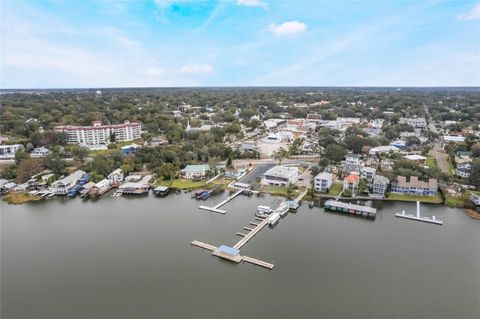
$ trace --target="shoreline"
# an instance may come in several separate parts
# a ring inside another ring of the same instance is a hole
[[[475,210],[471,209],[464,209],[464,211],[465,215],[471,218],[472,219],[476,220],[480,220],[480,212],[476,212]]]

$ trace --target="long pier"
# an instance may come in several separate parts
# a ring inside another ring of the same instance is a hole
[[[216,205],[212,207],[206,206],[199,206],[200,209],[206,210],[222,214],[226,214],[228,212],[225,210],[218,209],[239,195],[245,190],[241,189],[229,196],[221,202]]]
[[[307,188],[305,191],[300,194],[293,200],[289,201],[289,208],[295,210],[300,206],[300,202],[306,195],[308,191]]]
[[[262,229],[268,224],[268,218],[266,218],[254,228],[244,237],[233,246],[234,247],[232,248],[239,249],[244,245],[252,238]]]
[[[438,220],[435,216],[432,216],[432,218],[421,216],[420,211],[420,203],[421,202],[417,201],[417,210],[416,215],[405,213],[404,209],[401,213],[396,213],[395,216],[398,217],[407,219],[420,221],[430,223],[441,225],[443,225],[443,221],[442,220]]]
[[[231,247],[223,245],[218,247],[205,243],[195,240],[191,242],[192,245],[211,251],[212,255],[238,263],[242,261],[263,267],[269,269],[273,269],[275,265],[258,259],[246,256],[240,255],[240,249],[269,223],[270,218],[263,218],[255,217],[256,220],[260,221],[260,223],[249,222],[249,225],[255,226],[253,228],[249,227],[243,227],[243,229],[249,231],[247,234],[237,232],[236,235],[242,237],[235,245]],[[233,195],[237,196],[238,192]]]

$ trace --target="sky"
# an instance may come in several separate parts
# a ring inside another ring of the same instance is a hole
[[[15,1],[1,0],[0,8],[0,88],[67,88],[212,86],[480,86],[480,1],[398,1],[380,0],[372,1],[232,0],[216,1],[190,0],[110,1],[106,0],[60,1]]]

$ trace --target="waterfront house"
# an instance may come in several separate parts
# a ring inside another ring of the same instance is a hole
[[[12,145],[0,145],[0,159],[6,159],[15,158],[15,153],[19,150],[23,150],[24,148],[22,145],[18,144],[14,144]]]
[[[2,194],[7,193],[14,189],[17,185],[16,183],[12,182],[8,182],[0,186],[0,193]]]
[[[343,191],[349,191],[352,193],[352,197],[358,188],[358,186],[360,179],[360,178],[359,174],[354,172],[344,178],[343,183]]]
[[[56,181],[53,183],[51,188],[52,192],[56,195],[67,195],[68,191],[72,188],[78,183],[82,184],[83,186],[88,180],[88,176],[86,181],[83,183],[84,179],[85,181],[85,176],[89,175],[87,175],[84,171],[78,170],[77,171],[73,173],[66,177]]]
[[[37,158],[45,157],[50,151],[46,148],[42,146],[43,147],[34,148],[30,154],[30,157]]]
[[[420,181],[417,176],[410,176],[409,180],[404,176],[397,176],[396,181],[392,182],[391,192],[400,194],[409,195],[420,195],[433,196],[437,195],[438,183],[436,179],[429,179],[428,182]]]
[[[387,190],[389,184],[389,180],[385,177],[380,175],[376,175],[373,179],[372,186],[372,194],[379,197],[384,197]]]
[[[286,186],[296,181],[298,177],[298,167],[275,166],[267,171],[262,176],[262,184],[266,185],[277,186]]]
[[[151,186],[150,182],[152,178],[152,175],[146,175],[140,180],[136,182],[127,182],[119,186],[118,191],[119,192],[123,194],[128,194],[137,195],[144,194],[148,193]]]
[[[109,180],[108,179],[104,179],[92,186],[91,188],[90,195],[97,196],[99,196],[105,193],[109,190],[110,190],[112,186],[111,185]]]
[[[115,186],[120,184],[123,180],[124,179],[124,175],[122,171],[123,170],[119,168],[117,169],[116,169],[107,176],[109,177],[107,177],[110,183],[110,184]]]
[[[314,179],[314,187],[315,191],[320,192],[328,192],[328,191],[332,185],[333,181],[333,174],[326,172],[320,172]]]
[[[458,164],[455,170],[455,174],[458,176],[466,178],[470,177],[471,165],[469,162],[464,162],[466,163]]]
[[[210,166],[206,164],[203,164],[199,165],[188,165],[183,169],[180,172],[181,174],[184,178],[193,180],[194,179],[198,179],[206,177],[207,173],[210,169]]]
[[[376,169],[371,167],[362,167],[360,170],[361,178],[366,179],[369,185],[371,185],[376,174]]]

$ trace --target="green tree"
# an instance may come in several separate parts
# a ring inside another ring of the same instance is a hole
[[[46,155],[43,160],[43,163],[46,168],[50,170],[56,175],[60,175],[64,174],[66,166],[66,162],[65,161],[58,152],[54,151]]]
[[[329,161],[334,163],[338,163],[343,160],[346,154],[347,154],[347,150],[342,145],[334,144],[329,144],[324,150],[324,157],[328,159]]]

